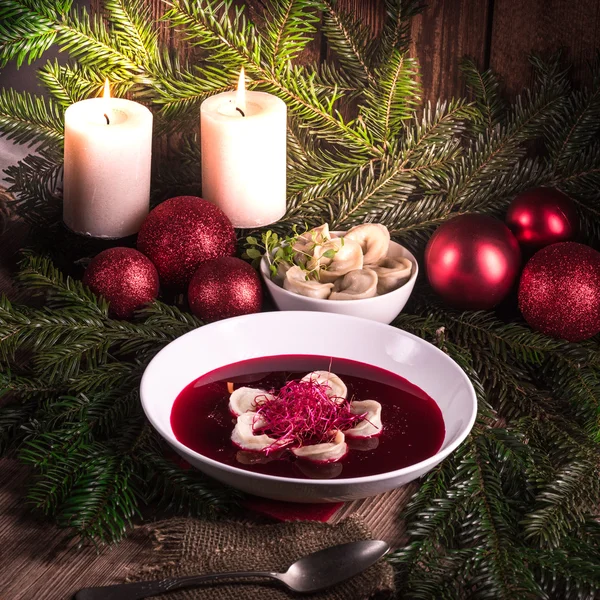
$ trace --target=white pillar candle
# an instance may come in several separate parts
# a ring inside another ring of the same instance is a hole
[[[236,228],[252,228],[275,222],[284,215],[286,208],[286,147],[287,113],[286,105],[282,100],[271,94],[245,90],[242,70],[238,92],[225,92],[206,99],[201,106],[202,196],[222,209]]]
[[[153,114],[141,104],[124,99],[105,97],[84,100],[69,106],[65,113],[63,208],[63,218],[66,225],[75,232],[93,237],[110,238],[120,238],[137,233],[149,210],[152,133]]]

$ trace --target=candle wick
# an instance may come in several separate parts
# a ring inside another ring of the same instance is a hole
[[[106,113],[103,115],[106,119],[107,125],[110,125],[110,121],[108,116]]]
[[[236,107],[236,110],[243,116],[241,117],[245,117],[245,114],[243,110],[238,107]]]

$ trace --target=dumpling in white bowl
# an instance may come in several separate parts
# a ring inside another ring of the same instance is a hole
[[[279,284],[277,285],[283,286],[287,272],[293,265],[285,261],[280,261],[277,265],[276,269],[276,273],[272,276],[272,280]]]
[[[378,276],[372,269],[363,268],[363,269],[351,271],[335,281],[333,290],[329,298],[331,300],[336,300],[340,301],[362,299],[374,297],[377,293]]]
[[[326,223],[320,226],[307,231],[298,236],[297,240],[292,247],[297,252],[295,257],[297,262],[304,265],[309,260],[313,253],[314,248],[327,242],[330,238],[329,225]]]
[[[385,257],[375,266],[371,267],[376,273],[378,277],[377,292],[380,296],[400,287],[409,280],[411,275],[413,266],[411,261],[407,258],[401,257],[397,259],[389,257]]]
[[[320,269],[319,280],[325,283],[332,283],[338,278],[353,270],[362,269],[363,265],[363,257],[362,250],[359,244],[352,240],[347,240],[345,238],[336,238],[314,248],[312,258],[308,261],[307,266],[308,270]]]
[[[364,257],[364,264],[367,265],[375,264],[386,256],[388,253],[390,241],[390,234],[388,230],[384,225],[376,223],[367,223],[351,228],[344,236],[346,240],[350,239],[358,242],[361,247]]]
[[[328,299],[333,288],[333,283],[324,283],[320,281],[312,280],[308,280],[306,271],[296,265],[287,270],[283,284],[284,289],[306,297],[321,299]]]

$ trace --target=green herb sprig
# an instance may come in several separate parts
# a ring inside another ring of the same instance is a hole
[[[256,268],[258,268],[263,255],[266,256],[270,272],[272,277],[276,276],[278,265],[284,262],[291,264],[297,264],[294,260],[296,252],[293,247],[301,234],[298,233],[296,225],[294,226],[292,235],[288,236],[280,236],[275,232],[271,230],[262,233],[260,241],[255,236],[248,236],[246,239],[246,248],[241,258],[252,260],[252,265]]]
[[[304,271],[307,279],[319,280],[321,271],[328,268],[318,260],[313,268],[308,268],[308,260],[313,257],[312,252],[317,245],[321,243],[317,239],[317,231],[311,230],[312,243],[303,250],[294,247],[299,238],[310,232],[307,227],[301,233],[295,224],[292,228],[292,235],[286,236],[280,236],[271,230],[262,233],[260,241],[256,236],[247,236],[245,250],[241,257],[252,261],[254,268],[259,268],[262,257],[266,256],[272,278],[277,276],[279,264],[286,263],[290,266],[298,266]],[[322,253],[321,258],[333,259],[339,249],[331,248]],[[343,246],[343,237],[341,245]]]

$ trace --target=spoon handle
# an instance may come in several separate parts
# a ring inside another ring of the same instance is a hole
[[[141,600],[149,597],[215,580],[231,578],[265,577],[280,580],[279,574],[270,572],[228,572],[171,578],[155,581],[149,581],[80,589],[75,595],[74,600]]]

